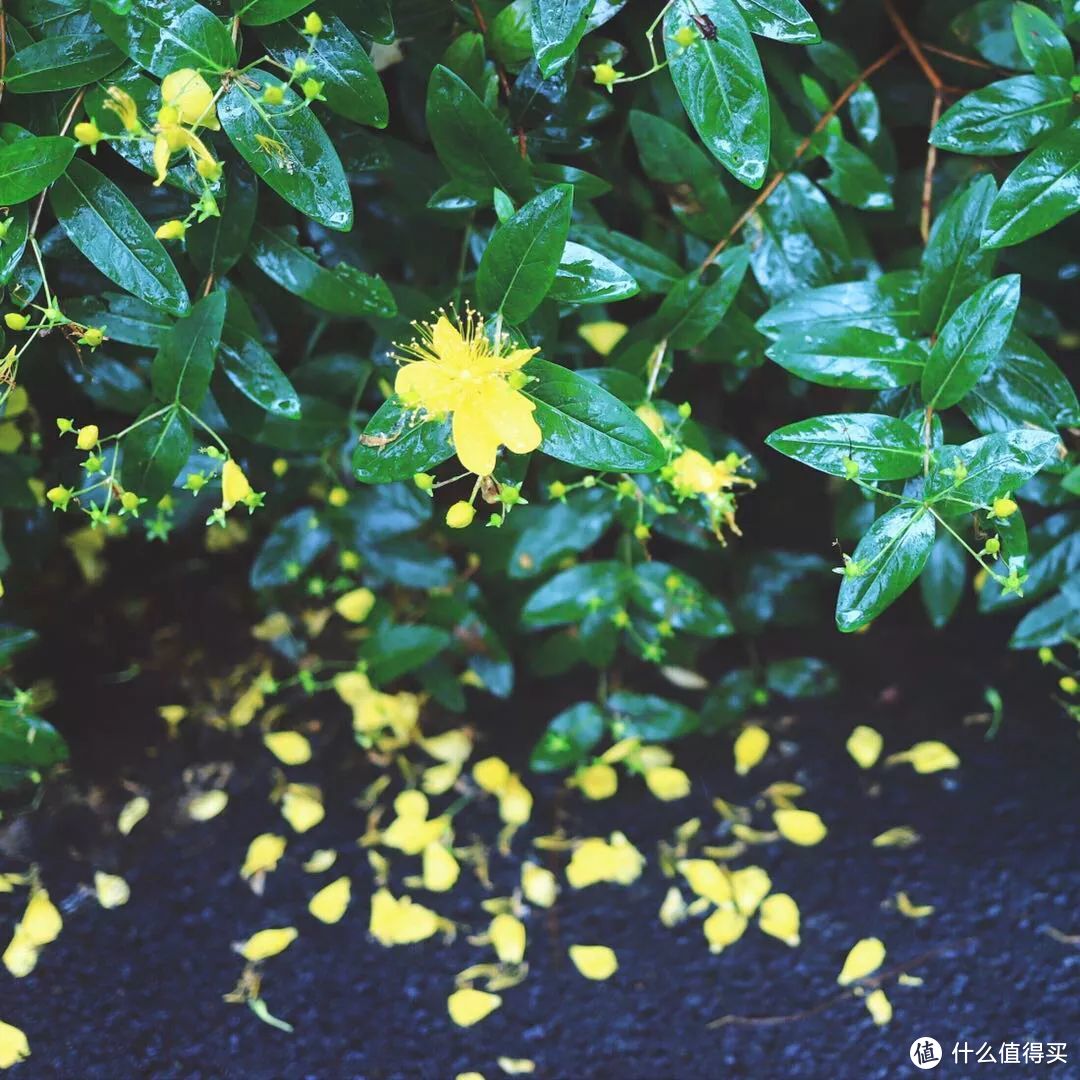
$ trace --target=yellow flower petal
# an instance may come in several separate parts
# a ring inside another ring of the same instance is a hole
[[[887,1026],[893,1018],[893,1008],[883,989],[876,989],[866,996],[865,1004],[875,1024],[879,1026]]]
[[[943,770],[958,768],[960,764],[958,756],[945,743],[938,741],[924,741],[913,745],[909,750],[889,756],[886,760],[887,765],[905,762],[909,762],[918,774],[928,774]]]
[[[462,1027],[469,1027],[479,1022],[501,1006],[502,1000],[500,996],[471,988],[463,988],[450,995],[447,1001],[448,1013],[455,1024]]]
[[[499,794],[499,813],[502,820],[508,825],[522,825],[528,822],[531,815],[533,804],[533,799],[531,794],[516,774],[512,774],[509,781]]]
[[[756,866],[747,866],[731,873],[731,885],[736,906],[740,912],[748,917],[752,915],[770,891],[772,882],[769,875],[763,868]]]
[[[735,910],[720,907],[704,921],[703,928],[711,952],[719,953],[742,937],[747,927],[747,918]]]
[[[426,753],[440,762],[462,764],[467,760],[472,751],[472,740],[465,730],[455,729],[424,739],[420,739],[420,744]]]
[[[297,930],[293,927],[263,929],[253,935],[239,947],[239,951],[244,958],[251,962],[257,962],[279,954],[291,945],[298,935]]]
[[[756,725],[749,725],[741,731],[734,744],[735,771],[739,775],[745,775],[763,759],[770,745],[770,737],[767,731]]]
[[[421,778],[421,785],[424,792],[429,795],[442,795],[451,789],[457,781],[461,771],[461,765],[457,762],[450,761],[441,763],[425,769]]]
[[[2,961],[5,967],[12,976],[18,978],[24,977],[32,971],[36,965],[39,950],[22,931],[20,927],[16,926],[15,932],[2,957]]]
[[[472,770],[473,779],[481,789],[493,794],[497,794],[503,790],[509,781],[511,773],[508,763],[497,757],[489,757],[475,764]]]
[[[431,891],[442,892],[450,890],[458,880],[460,872],[460,866],[452,851],[440,843],[432,843],[423,848],[422,861],[422,875],[424,888]]]
[[[241,467],[230,457],[225,462],[222,468],[221,480],[222,494],[222,509],[226,512],[230,510],[238,503],[248,498],[252,492],[250,484]]]
[[[329,869],[336,863],[337,853],[334,849],[320,849],[313,852],[309,859],[302,864],[302,868],[308,873],[322,873]]]
[[[31,1051],[25,1034],[18,1028],[0,1021],[0,1069],[7,1069],[30,1056]]]
[[[765,933],[775,937],[792,947],[800,944],[800,914],[797,904],[789,894],[777,893],[764,898],[759,911],[759,927]]]
[[[367,618],[374,606],[376,599],[375,594],[369,588],[358,588],[345,593],[337,599],[334,605],[335,611],[343,618],[352,623],[361,623]]]
[[[161,84],[160,90],[163,103],[178,110],[178,122],[192,126],[198,124],[217,131],[220,127],[213,104],[213,91],[202,75],[193,69],[185,68],[166,75]]]
[[[314,785],[288,784],[282,798],[281,813],[297,833],[304,833],[323,821],[325,814],[320,789]]]
[[[535,1062],[529,1059],[515,1059],[504,1056],[500,1056],[497,1060],[498,1065],[503,1072],[508,1075],[530,1075],[535,1072],[536,1068]]]
[[[702,859],[689,859],[678,862],[677,868],[683,875],[692,891],[697,895],[705,898],[717,905],[727,905],[733,902],[734,896],[730,875],[718,864],[710,860]]]
[[[619,322],[607,321],[599,321],[583,325],[578,328],[578,335],[598,353],[603,356],[607,356],[614,348],[628,331],[628,326]]]
[[[50,899],[46,889],[38,889],[30,897],[20,923],[20,931],[34,947],[40,947],[53,941],[58,937],[63,925],[60,913]]]
[[[865,938],[856,943],[849,952],[837,980],[840,985],[845,986],[868,976],[878,969],[884,961],[886,950],[882,941],[877,938]]]
[[[620,832],[612,834],[609,842],[599,838],[587,838],[575,849],[566,870],[567,880],[576,890],[601,882],[608,882],[629,885],[640,875],[644,862],[643,856]]]
[[[286,765],[301,765],[310,761],[312,754],[310,742],[303,734],[293,731],[279,731],[265,734],[263,738],[264,744],[277,759]]]
[[[128,835],[131,831],[146,815],[149,809],[149,802],[144,796],[137,796],[129,801],[122,809],[117,819],[117,828],[122,835]]]
[[[869,769],[876,763],[881,753],[883,745],[883,739],[880,733],[869,726],[859,725],[853,730],[846,743],[846,749],[855,762],[863,769]]]
[[[490,475],[494,470],[501,437],[494,428],[486,409],[481,406],[471,403],[467,406],[454,409],[452,420],[452,436],[455,450],[462,465],[466,470],[481,476]]]
[[[188,802],[186,807],[188,816],[191,820],[198,822],[205,822],[217,816],[226,808],[228,801],[228,794],[221,790],[213,790],[193,796]]]
[[[618,969],[617,956],[611,948],[601,945],[571,945],[568,951],[571,960],[581,975],[588,979],[601,981],[610,978]]]
[[[906,892],[901,891],[896,894],[895,899],[897,910],[903,915],[909,918],[916,919],[924,918],[932,914],[935,910],[934,905],[917,905],[913,903]]]
[[[598,762],[580,769],[574,777],[574,781],[586,798],[596,801],[607,799],[616,793],[618,786],[618,777],[614,768],[606,763]]]
[[[269,872],[274,870],[286,850],[286,839],[279,835],[266,833],[260,835],[253,839],[249,845],[243,866],[240,872],[242,877],[249,878],[260,872]]]
[[[103,908],[110,909],[126,904],[130,897],[130,889],[127,883],[122,877],[105,873],[101,871],[96,871],[94,877],[95,892],[99,903]]]
[[[415,943],[427,939],[436,933],[440,925],[439,917],[431,910],[414,902],[407,895],[396,899],[386,888],[379,888],[372,896],[369,930],[373,937],[386,947]]]
[[[905,848],[915,845],[921,838],[918,832],[911,826],[896,826],[885,831],[873,838],[872,846],[880,848],[887,847],[896,847]]]
[[[489,934],[493,946],[500,961],[505,964],[517,965],[523,961],[526,944],[526,930],[524,924],[512,914],[504,913],[495,916],[489,927]]]
[[[521,868],[521,882],[523,895],[529,903],[539,907],[550,908],[555,902],[558,891],[558,884],[555,875],[550,871],[531,862],[523,862]]]
[[[351,883],[348,877],[342,876],[318,891],[310,900],[308,910],[318,920],[326,924],[334,924],[340,921],[348,908],[351,898]]]
[[[821,842],[827,834],[827,829],[819,815],[811,811],[795,809],[780,809],[773,812],[773,819],[781,835],[790,842],[802,846],[812,846]]]
[[[661,924],[669,928],[673,927],[684,921],[687,916],[687,905],[679,889],[675,886],[671,886],[668,890],[662,903],[659,913]]]
[[[644,775],[647,786],[654,796],[663,801],[670,801],[684,798],[690,794],[691,784],[688,775],[680,768],[665,765],[647,769]]]

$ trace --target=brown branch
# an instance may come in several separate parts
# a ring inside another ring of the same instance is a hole
[[[66,134],[84,98],[87,87],[82,87],[76,95],[69,109],[59,133],[62,136]],[[32,238],[36,233],[47,191],[43,191],[38,200],[31,225],[28,234]]]
[[[921,46],[897,11],[892,0],[884,0],[884,7],[887,14],[908,50],[935,91],[939,92],[944,89],[944,83],[926,56]]]
[[[861,72],[856,77],[839,95],[820,118],[810,133],[802,141],[796,149],[789,165],[777,171],[760,191],[748,208],[740,215],[724,237],[716,244],[703,261],[697,272],[699,276],[715,261],[718,256],[775,190],[811,146],[815,137],[821,132],[861,85],[870,77],[896,57],[905,47],[903,43],[898,43]]]
[[[2,99],[7,62],[7,35],[6,10],[3,2],[0,2],[0,99]]]
[[[920,222],[920,233],[924,246],[928,243],[932,216],[933,181],[937,158],[937,147],[931,141],[928,146],[921,197]],[[943,106],[944,93],[942,88],[935,88],[930,123],[931,133],[936,126],[940,118]]]
[[[919,46],[925,51],[959,63],[985,70],[996,71],[1005,71],[986,62],[975,58],[965,56],[926,42],[919,41]]]

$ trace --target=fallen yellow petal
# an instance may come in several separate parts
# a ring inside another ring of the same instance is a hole
[[[555,875],[550,871],[531,862],[524,862],[521,867],[521,876],[522,892],[529,903],[540,907],[549,908],[554,904],[558,891],[558,884]]]
[[[251,962],[257,962],[279,954],[291,945],[298,935],[297,930],[293,927],[284,927],[267,929],[257,932],[239,947],[239,951],[244,958]]]
[[[504,1056],[497,1058],[497,1062],[501,1070],[508,1075],[528,1075],[534,1073],[536,1068],[535,1062],[529,1059],[515,1059]]]
[[[846,743],[846,749],[855,762],[863,769],[869,769],[877,762],[883,747],[883,739],[880,733],[871,727],[864,725],[859,725],[853,730]]]
[[[39,950],[22,931],[20,927],[16,926],[14,934],[2,957],[2,961],[5,967],[14,978],[22,978],[29,974],[36,965]]]
[[[18,1028],[0,1021],[0,1069],[7,1069],[30,1056],[31,1051],[25,1034]]]
[[[691,786],[690,780],[686,772],[679,768],[672,766],[659,766],[648,769],[644,774],[646,783],[650,791],[654,796],[662,801],[671,801],[683,798],[690,794]]]
[[[598,321],[581,325],[578,329],[578,335],[598,353],[603,356],[607,356],[614,348],[628,331],[628,326],[619,322],[609,321]]]
[[[586,798],[596,801],[607,799],[616,793],[618,786],[618,777],[616,771],[611,765],[602,762],[598,762],[578,770],[574,778],[574,782]]]
[[[730,904],[734,899],[730,875],[717,863],[704,859],[689,859],[678,862],[677,868],[683,875],[692,891],[718,905]]]
[[[876,989],[866,996],[865,1003],[875,1024],[879,1026],[887,1026],[892,1019],[893,1015],[892,1006],[884,991],[880,989]]]
[[[731,885],[736,906],[740,912],[748,917],[752,915],[770,891],[772,885],[770,876],[763,868],[756,866],[747,866],[731,873]]]
[[[301,765],[310,761],[312,754],[310,742],[302,733],[291,731],[270,732],[263,736],[264,743],[273,755],[285,765]]]
[[[452,851],[440,843],[430,843],[423,849],[422,860],[422,875],[424,887],[430,891],[445,892],[452,888],[459,878],[460,866]]]
[[[351,898],[351,883],[348,877],[342,876],[319,890],[311,899],[308,906],[309,913],[324,924],[334,924],[340,921],[348,908]]]
[[[895,900],[897,909],[904,916],[915,919],[925,918],[933,913],[935,909],[933,905],[915,905],[904,890],[896,894]]]
[[[129,801],[122,809],[117,819],[117,828],[122,835],[128,835],[131,831],[146,815],[149,809],[149,802],[144,796],[137,796]]]
[[[687,905],[679,889],[675,886],[671,886],[668,890],[662,903],[659,913],[661,924],[669,928],[673,927],[684,921],[687,915]]]
[[[313,852],[309,859],[302,864],[302,868],[308,873],[321,873],[331,868],[337,860],[337,852],[332,849],[320,849]]]
[[[506,762],[497,757],[489,757],[475,764],[472,771],[473,778],[480,788],[492,794],[497,794],[503,790],[508,782],[511,774],[510,769]]]
[[[516,965],[523,961],[526,944],[526,930],[524,924],[512,914],[503,913],[496,916],[490,923],[489,934],[492,944],[500,961],[505,964]]]
[[[819,815],[811,811],[795,809],[780,809],[773,812],[773,819],[781,835],[790,842],[802,846],[812,846],[821,842],[827,834],[827,829]]]
[[[770,737],[767,731],[757,725],[749,725],[741,731],[734,744],[735,771],[739,775],[745,775],[761,761],[767,752],[770,742]]]
[[[31,895],[19,925],[21,932],[33,946],[38,947],[50,943],[58,937],[63,925],[60,913],[50,899],[47,890],[39,889]]]
[[[361,623],[367,618],[375,604],[376,598],[374,593],[368,588],[357,588],[340,596],[334,604],[335,611],[346,620],[353,623]]]
[[[886,760],[887,765],[905,762],[909,762],[918,774],[930,774],[938,771],[957,768],[961,764],[958,756],[945,744],[939,741],[924,741],[913,745],[909,750],[889,756]]]
[[[286,841],[284,837],[274,834],[265,833],[254,838],[249,845],[244,863],[240,872],[242,877],[249,878],[260,872],[269,872],[275,869],[286,848]]]
[[[732,909],[720,908],[706,919],[703,928],[712,953],[719,953],[742,937],[747,927],[747,917]]]
[[[110,909],[126,904],[130,897],[130,889],[127,883],[122,877],[105,873],[101,871],[96,871],[94,877],[95,892],[99,903],[103,908]]]
[[[881,939],[871,937],[860,940],[849,952],[837,980],[840,985],[844,986],[870,975],[880,967],[887,952]]]
[[[187,813],[190,819],[197,822],[205,822],[219,815],[226,807],[228,803],[228,794],[221,790],[213,790],[193,796],[187,803]]]
[[[618,969],[618,961],[615,953],[611,948],[601,945],[571,945],[568,951],[571,960],[581,975],[588,979],[601,981],[610,978]]]
[[[455,729],[424,739],[420,739],[421,748],[432,757],[441,762],[463,764],[468,758],[472,751],[472,740],[464,729]]]
[[[800,945],[800,913],[797,904],[789,894],[777,893],[765,898],[760,907],[759,914],[759,927],[765,933],[777,938],[792,947]]]
[[[462,1027],[469,1027],[484,1019],[503,1003],[500,996],[471,988],[462,988],[450,995],[447,1001],[448,1013],[455,1024]]]
[[[917,831],[910,826],[898,826],[889,829],[873,838],[872,845],[879,848],[896,846],[897,847],[906,848],[918,843],[921,838]]]
[[[297,833],[304,833],[320,823],[325,815],[320,788],[313,785],[301,784],[288,784],[282,798],[281,813]]]

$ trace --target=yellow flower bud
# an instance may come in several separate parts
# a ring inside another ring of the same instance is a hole
[[[65,511],[74,493],[71,489],[61,485],[57,485],[49,489],[46,493],[46,498],[57,508]]]
[[[301,89],[306,99],[311,100],[318,98],[322,91],[324,83],[313,78],[309,78],[302,82]]]
[[[179,220],[174,219],[164,223],[155,231],[155,235],[158,239],[165,240],[179,240],[184,238],[187,230],[186,224]]]
[[[673,36],[673,40],[682,48],[686,48],[693,44],[697,37],[696,31],[692,27],[684,26],[678,29]]]
[[[101,345],[105,338],[104,328],[96,327],[88,327],[85,332],[78,340],[80,344],[84,344],[91,348],[95,348]]]
[[[200,158],[196,163],[196,171],[201,177],[209,182],[215,182],[220,179],[222,172],[222,164],[212,158]]]
[[[303,25],[303,32],[308,35],[313,36],[318,35],[323,29],[323,22],[320,16],[314,10],[305,15]]]
[[[279,84],[272,84],[265,87],[263,93],[263,100],[267,103],[273,105],[281,105],[284,100],[284,88]]]
[[[125,491],[121,496],[121,504],[124,509],[130,511],[136,510],[140,502],[138,495],[131,491]]]
[[[97,443],[99,439],[99,429],[97,425],[92,424],[82,427],[78,432],[76,445],[79,450],[86,451],[90,451]]]
[[[595,84],[608,88],[609,94],[613,85],[623,77],[624,73],[616,70],[611,63],[603,62],[592,67]]]
[[[28,316],[22,314],[11,312],[4,315],[4,321],[9,330],[16,331],[23,331],[29,322]]]
[[[1075,695],[1080,689],[1080,682],[1074,677],[1070,675],[1062,676],[1058,685],[1063,692],[1070,695]]]
[[[994,517],[1005,519],[1015,513],[1018,509],[1018,505],[1013,499],[1006,497],[994,499],[992,506],[992,512]]]
[[[222,470],[222,510],[228,511],[251,494],[251,488],[242,468],[230,457],[225,463]]]
[[[76,141],[85,146],[93,148],[99,143],[104,136],[94,121],[92,121],[82,122],[75,125],[73,132]]]
[[[287,472],[289,468],[289,464],[287,460],[283,458],[276,458],[271,465],[271,469],[275,477],[282,478]]]
[[[332,506],[338,508],[344,507],[349,502],[349,493],[343,486],[334,486],[327,495],[327,502]]]
[[[456,529],[463,529],[468,527],[475,518],[475,509],[470,502],[458,501],[448,509],[445,520],[448,527]]]

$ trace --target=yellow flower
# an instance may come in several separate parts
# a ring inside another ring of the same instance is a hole
[[[676,767],[664,765],[647,769],[644,774],[646,783],[653,795],[662,801],[670,801],[680,799],[689,795],[691,788],[690,780],[688,776],[683,770]]]
[[[456,326],[444,312],[433,323],[414,323],[418,336],[394,355],[401,364],[394,389],[407,407],[424,410],[430,417],[452,416],[452,442],[464,468],[479,475],[488,475],[494,470],[497,452],[501,445],[518,454],[530,453],[540,445],[543,436],[533,416],[535,404],[520,391],[527,380],[521,369],[539,350],[510,348],[504,338],[493,345],[484,333],[484,320],[469,308]]]
[[[130,897],[130,889],[127,883],[122,877],[105,873],[101,871],[96,871],[94,877],[95,892],[99,903],[104,909],[111,909],[126,904]]]
[[[943,770],[958,768],[960,761],[956,754],[945,744],[939,741],[923,741],[912,746],[909,750],[889,756],[886,760],[886,765],[909,762],[918,774],[928,774]]]
[[[879,938],[866,938],[859,941],[849,952],[837,981],[842,987],[868,976],[878,969],[884,961],[886,950],[884,945]]]
[[[588,979],[601,981],[610,978],[618,969],[618,961],[615,953],[610,947],[599,945],[571,945],[568,951],[571,960],[581,975]]]
[[[611,765],[599,762],[580,769],[573,780],[587,798],[596,801],[607,799],[616,793],[618,785],[618,778],[615,770]]]
[[[31,1051],[25,1034],[18,1028],[0,1021],[0,1069],[7,1069],[30,1056]]]
[[[445,518],[445,523],[449,528],[458,529],[463,529],[471,525],[475,517],[475,508],[469,501],[459,500],[448,509]]]
[[[883,745],[883,739],[879,732],[872,728],[864,725],[859,725],[853,730],[846,743],[846,748],[849,754],[862,769],[870,769],[879,758]]]
[[[145,817],[149,810],[149,802],[144,796],[136,796],[123,807],[118,817],[117,824],[118,831],[123,835],[128,835],[135,826]]]
[[[768,749],[770,742],[770,737],[767,731],[756,725],[747,725],[736,739],[734,746],[735,770],[738,775],[745,775],[761,761]]]
[[[445,817],[427,818],[429,807],[428,799],[421,791],[409,790],[400,793],[393,802],[397,816],[382,834],[382,843],[410,855],[420,854],[428,845],[437,842],[446,831],[449,823]]]
[[[76,141],[85,146],[93,148],[99,143],[104,136],[94,121],[91,121],[78,123],[74,126],[73,133]]]
[[[291,945],[298,935],[297,930],[293,927],[284,927],[266,929],[258,932],[253,935],[245,942],[241,944],[238,950],[243,957],[250,962],[257,962],[279,954]]]
[[[767,897],[762,901],[759,912],[759,927],[765,933],[775,937],[792,947],[800,944],[800,913],[797,904],[789,894],[777,893]]]
[[[264,833],[253,839],[249,845],[243,866],[240,872],[242,877],[249,878],[260,872],[269,872],[274,870],[286,850],[286,841],[284,837],[274,834]]]
[[[321,822],[325,815],[320,788],[313,785],[299,784],[294,783],[287,786],[282,797],[282,814],[297,833],[304,833]]]
[[[166,240],[179,240],[183,239],[187,231],[187,227],[185,223],[177,219],[173,219],[165,222],[156,229],[154,234],[157,239]]]
[[[734,910],[726,908],[718,908],[702,925],[711,953],[719,953],[742,937],[747,927],[747,920],[745,916]]]
[[[585,839],[574,851],[566,870],[567,879],[573,888],[579,889],[601,882],[610,882],[625,885],[633,883],[640,875],[645,859],[622,833],[614,832],[608,841],[598,837]]]
[[[177,110],[179,122],[192,127],[204,126],[212,130],[219,130],[220,126],[213,103],[214,93],[202,75],[193,69],[185,68],[171,73],[164,78],[160,86],[162,103]]]
[[[683,497],[695,495],[715,495],[725,487],[726,470],[720,468],[697,450],[687,449],[670,463],[673,471],[672,484],[677,494]]]
[[[800,846],[813,846],[821,842],[827,834],[827,829],[819,815],[811,811],[790,808],[774,810],[773,818],[777,828],[783,837],[790,842]]]
[[[879,1026],[885,1026],[891,1022],[893,1015],[893,1009],[891,1003],[883,990],[879,988],[871,992],[865,999],[865,1004],[875,1024]]]
[[[628,331],[628,326],[619,322],[601,321],[586,324],[578,327],[578,335],[600,355],[607,356],[611,352]]]
[[[239,502],[245,500],[251,493],[251,487],[241,467],[230,457],[223,465],[221,477],[222,497],[222,510],[228,511]]]
[[[435,935],[442,922],[435,912],[414,902],[407,895],[396,899],[386,888],[380,888],[372,896],[369,930],[373,937],[385,947],[416,943]]]
[[[693,44],[697,37],[697,33],[695,29],[689,26],[681,26],[673,35],[673,40],[684,49]]]
[[[308,906],[309,913],[324,924],[334,924],[340,921],[348,907],[351,899],[351,883],[348,877],[342,876],[319,890],[311,899]]]
[[[430,891],[443,892],[450,890],[457,881],[460,873],[460,867],[452,851],[440,843],[430,843],[422,851],[422,878],[424,887]]]
[[[109,86],[106,91],[107,99],[104,103],[104,107],[118,116],[125,130],[130,133],[138,132],[141,128],[141,124],[139,120],[137,106],[130,94],[116,86]]]
[[[626,73],[616,70],[614,66],[606,61],[592,66],[593,75],[595,84],[605,87],[611,94],[613,85],[621,79]]]
[[[291,731],[270,732],[263,736],[263,743],[278,760],[287,765],[302,765],[310,761],[312,754],[310,742],[303,734]]]
[[[447,1006],[449,1015],[455,1024],[462,1027],[469,1027],[481,1021],[502,1004],[500,995],[493,994],[467,987],[456,991],[448,997]]]
[[[555,875],[550,871],[531,862],[523,862],[521,868],[521,883],[524,896],[528,903],[541,907],[549,908],[554,904],[558,891],[558,884]]]
[[[94,424],[90,424],[79,429],[76,442],[77,448],[82,451],[89,451],[93,449],[99,440],[99,430],[98,426]]]
[[[512,914],[502,913],[493,918],[489,927],[489,937],[499,959],[504,964],[517,965],[523,962],[526,943],[526,930],[524,924]]]

